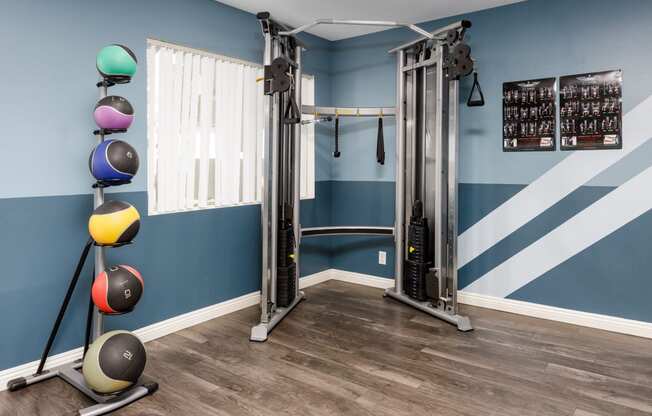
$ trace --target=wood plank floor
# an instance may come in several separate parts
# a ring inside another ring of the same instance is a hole
[[[452,327],[390,299],[383,299],[381,290],[333,281],[306,289],[307,297],[288,318],[276,328],[267,343],[249,343],[249,330],[258,318],[258,308],[250,308],[173,334],[147,344],[148,356],[147,374],[158,381],[161,387],[157,393],[115,413],[122,416],[151,415],[203,416],[208,415],[406,415],[497,416],[560,415],[585,416],[652,415],[652,341],[483,309],[462,306],[463,313],[471,316],[475,331],[461,334]],[[87,399],[62,381],[54,379],[16,393],[0,392],[0,415],[66,415],[87,404]]]

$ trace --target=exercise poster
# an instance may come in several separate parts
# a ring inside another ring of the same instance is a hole
[[[554,151],[556,147],[556,77],[543,79],[509,82],[503,84],[503,151]]]
[[[617,70],[610,71],[564,76],[560,78],[560,114],[561,150],[618,149],[622,148],[622,70]]]

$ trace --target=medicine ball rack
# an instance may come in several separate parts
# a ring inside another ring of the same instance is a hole
[[[44,369],[48,356],[90,250],[94,245],[94,258],[93,281],[97,270],[105,270],[105,248],[110,247],[114,248],[130,244],[132,242],[109,245],[100,245],[90,238],[85,246],[54,325],[39,363],[37,370],[33,375],[10,380],[7,384],[8,390],[13,392],[29,386],[58,376],[97,404],[78,410],[78,416],[97,416],[107,414],[126,406],[158,390],[158,383],[141,378],[137,383],[125,390],[110,394],[103,394],[97,393],[87,386],[82,373],[83,358],[49,369]],[[94,305],[89,293],[89,310],[85,333],[84,354],[88,350],[90,343],[104,334],[104,314]],[[111,183],[98,181],[91,186],[94,190],[93,205],[94,210],[104,203],[104,188],[126,184],[131,181],[115,181]],[[108,88],[117,84],[129,83],[130,79],[123,79],[118,82],[114,82],[108,79],[104,79],[96,84],[99,89],[99,99],[106,97]],[[128,129],[100,129],[92,132],[98,138],[98,144],[104,141],[105,135],[126,132]],[[126,311],[110,315],[121,315],[131,311]]]
[[[251,329],[250,341],[265,341],[272,330],[305,296],[299,289],[301,238],[332,235],[373,235],[394,237],[396,254],[395,287],[385,291],[385,295],[454,325],[461,331],[472,330],[469,318],[458,314],[457,295],[457,180],[459,79],[474,71],[470,48],[464,41],[464,34],[472,24],[464,19],[429,33],[415,25],[395,22],[323,19],[292,29],[273,20],[267,11],[257,14],[265,40],[264,58],[265,130],[264,142],[265,160],[261,214],[262,236],[262,279],[260,323]],[[395,115],[397,120],[396,161],[396,198],[394,227],[350,226],[302,228],[300,224],[300,173],[301,119],[296,115],[297,107],[304,114],[322,117]],[[304,46],[294,35],[320,24],[365,25],[408,28],[420,34],[419,38],[389,51],[397,56],[397,90],[396,107],[349,108],[301,106],[301,54]],[[471,100],[474,90],[480,88],[476,77],[468,106],[484,105],[484,100]],[[407,221],[405,211],[413,213]]]

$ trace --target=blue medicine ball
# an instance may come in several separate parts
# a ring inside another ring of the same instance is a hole
[[[139,166],[139,160],[138,155],[134,148],[126,142],[118,140],[106,140],[96,146],[89,158],[89,168],[92,174],[97,180],[106,182],[131,180],[133,176],[137,173]]]

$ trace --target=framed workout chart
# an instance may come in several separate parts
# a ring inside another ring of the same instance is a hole
[[[561,150],[622,149],[622,70],[616,70],[608,71],[564,76],[560,77],[560,112]]]
[[[503,151],[554,151],[556,147],[556,77],[503,83]]]

